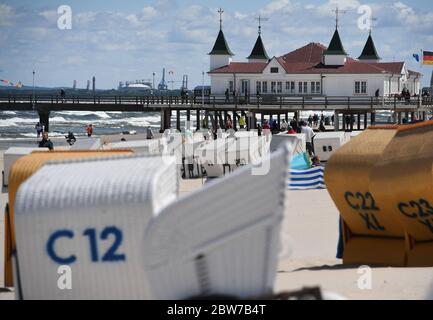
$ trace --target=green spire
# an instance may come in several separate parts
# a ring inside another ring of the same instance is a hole
[[[327,50],[324,51],[324,54],[327,55],[347,55],[346,51],[345,51],[340,38],[339,34],[338,29],[336,29],[329,45]]]
[[[228,55],[232,56],[234,55],[231,51],[228,45],[224,35],[223,31],[220,29],[215,43],[212,50],[209,54],[212,55]]]
[[[360,57],[358,57],[358,60],[379,60],[381,59],[378,54],[373,40],[371,34],[370,32],[370,34]]]
[[[246,58],[249,59],[256,59],[269,60],[269,57],[264,47],[264,45],[260,33],[259,35],[252,51],[249,57]]]

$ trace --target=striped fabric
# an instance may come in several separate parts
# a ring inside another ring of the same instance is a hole
[[[298,170],[290,169],[289,172],[288,189],[293,190],[303,190],[320,189],[324,189],[326,188],[324,180],[324,167],[314,167],[314,168],[303,170]]]

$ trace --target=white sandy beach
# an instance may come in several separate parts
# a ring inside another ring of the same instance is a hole
[[[285,254],[281,256],[275,283],[275,291],[277,292],[300,289],[304,287],[319,286],[325,291],[332,292],[349,299],[425,299],[430,290],[429,298],[433,298],[431,289],[433,285],[433,268],[373,268],[371,290],[359,290],[357,284],[359,276],[357,267],[350,267],[341,265],[341,261],[335,258],[338,234],[338,212],[326,190],[317,190],[313,191],[287,191],[287,205],[282,237],[285,248],[291,247],[291,255],[287,256],[288,251],[284,250]],[[4,215],[0,214],[0,274],[3,275],[4,265]],[[185,180],[181,182],[180,193],[184,194],[201,187],[201,179],[195,180]],[[0,292],[0,299],[15,299],[14,292]],[[1,196],[1,213],[7,201],[7,190],[3,189]],[[3,168],[3,149],[0,153],[0,167]],[[0,288],[3,287],[3,277],[0,277]],[[121,139],[116,135],[113,140]]]

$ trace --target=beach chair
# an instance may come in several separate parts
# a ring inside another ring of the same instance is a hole
[[[15,249],[14,216],[14,206],[16,194],[21,184],[38,170],[45,164],[50,161],[57,160],[62,160],[80,158],[86,158],[105,157],[115,155],[130,155],[134,152],[130,150],[118,150],[114,151],[52,151],[48,152],[36,151],[15,161],[10,171],[9,200],[9,212],[5,216],[5,257],[4,261],[5,265],[5,287],[13,287],[12,260],[12,253]]]
[[[277,254],[279,250],[279,238],[284,209],[287,172],[289,164],[289,147],[284,147],[265,160],[270,166],[267,175],[254,175],[253,165],[243,167],[230,175],[209,183],[198,191],[181,199],[165,208],[150,223],[143,242],[142,252],[145,259],[143,260],[150,291],[150,299],[184,299],[220,295],[247,298],[272,293],[277,265]]]
[[[135,140],[127,141],[112,143],[108,144],[106,148],[110,150],[127,149],[133,150],[136,153],[150,155],[156,155],[161,154],[162,150],[164,150],[165,144],[165,139],[150,139],[148,140]]]
[[[393,139],[384,152],[381,158],[374,167],[371,174],[370,187],[382,209],[404,228],[406,256],[407,255],[407,267],[433,267],[433,120],[413,125],[401,126]]]
[[[15,161],[22,157],[31,153],[34,151],[48,151],[48,148],[40,148],[20,147],[12,147],[5,151],[3,158],[4,158],[3,183],[3,186],[7,188],[8,184],[10,170]]]
[[[368,129],[337,150],[330,159],[327,164],[325,172],[325,180],[328,190],[340,213],[343,220],[343,228],[344,250],[343,263],[351,265],[356,264],[391,266],[405,267],[405,233],[403,228],[392,213],[385,209],[384,204],[378,197],[377,190],[372,190],[370,182],[374,179],[373,168],[387,152],[387,148],[397,133],[397,126],[377,126]],[[393,192],[394,186],[387,191]]]
[[[76,140],[76,142],[71,146],[71,150],[96,150],[101,149],[102,145],[101,139],[97,138],[80,138]]]
[[[124,156],[104,159],[85,159],[46,164],[21,185],[16,197],[15,208],[15,221],[17,246],[15,278],[19,297],[26,299],[144,299],[148,297],[146,281],[142,265],[145,257],[142,250],[146,225],[152,219],[153,215],[177,197],[179,185],[174,158],[133,156],[129,157]],[[68,281],[57,280],[70,268],[72,279],[72,290],[62,290]]]

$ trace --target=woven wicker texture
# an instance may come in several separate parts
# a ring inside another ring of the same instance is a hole
[[[146,226],[154,214],[177,197],[178,183],[174,158],[144,157],[137,157],[83,160],[57,164],[47,164],[20,186],[16,199],[15,220],[22,295],[26,299],[144,299],[148,297],[147,288],[142,265],[143,255],[141,250]],[[56,284],[59,277],[56,269],[63,264],[70,265],[72,272],[72,290],[59,290]],[[66,230],[72,232],[74,237],[61,237],[51,247],[54,252],[50,254],[50,241],[56,232],[62,232]],[[67,257],[75,255],[76,261],[62,262],[57,257]],[[96,242],[93,246],[87,232],[94,232]]]
[[[287,171],[290,149],[287,147],[274,153],[270,160],[269,172],[265,175],[253,175],[252,166],[245,167],[224,178],[211,182],[199,191],[188,196],[167,207],[151,223],[145,237],[143,248],[145,268],[149,279],[152,299],[184,299],[189,297],[213,294],[221,294],[242,297],[258,296],[272,292],[276,271],[280,229],[283,216]]]
[[[400,222],[407,234],[407,265],[413,267],[433,267],[433,121],[401,127],[392,141],[388,146],[380,160],[375,166],[372,172],[370,187],[377,199],[381,203],[382,209],[392,216],[395,220]]]
[[[337,150],[328,162],[325,172],[325,181],[330,194],[338,209],[344,221],[343,233],[345,242],[344,259],[345,264],[371,264],[403,266],[405,262],[404,233],[403,228],[390,213],[384,210],[383,203],[377,199],[376,194],[370,189],[371,173],[373,168],[383,155],[386,148],[391,142],[397,131],[396,125],[383,127],[370,128]]]
[[[17,191],[21,184],[45,164],[50,161],[59,160],[102,157],[118,155],[129,155],[133,152],[129,150],[118,150],[116,151],[61,151],[39,152],[34,152],[15,161],[10,171],[9,182],[9,201],[10,215],[5,217],[5,285],[9,287],[13,287],[12,263],[11,256],[12,252],[15,247],[15,233],[10,231],[9,226],[14,230],[14,204]]]

